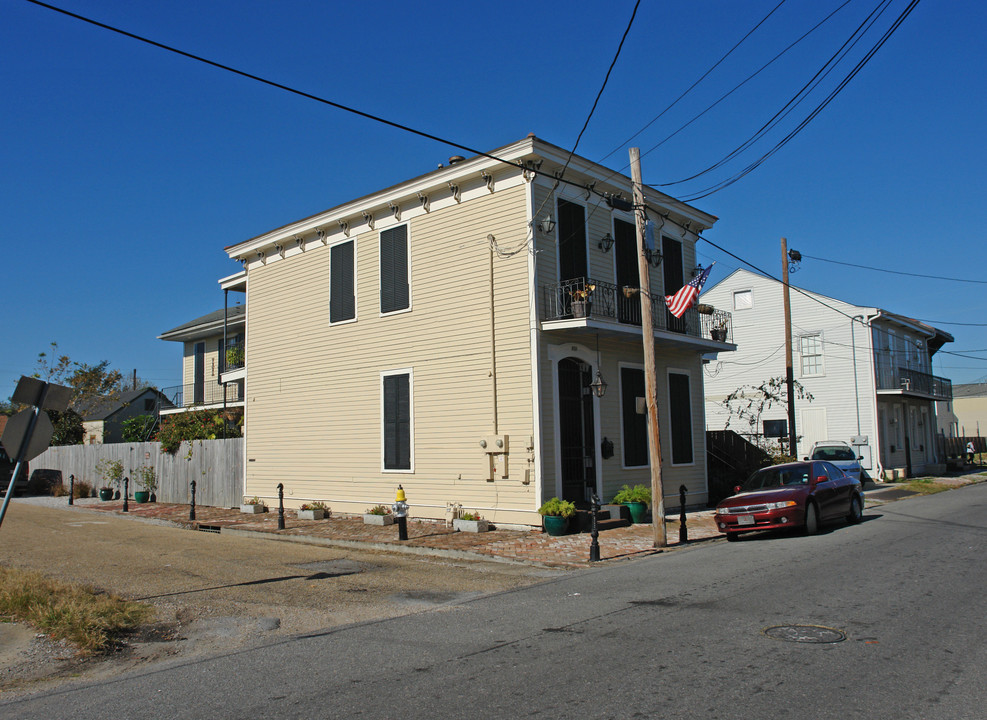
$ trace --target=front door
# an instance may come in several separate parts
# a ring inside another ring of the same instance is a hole
[[[683,254],[681,242],[664,236],[661,241],[662,245],[662,261],[665,296],[671,296],[684,286]],[[686,333],[686,321],[685,316],[679,319],[666,310],[666,326],[668,330],[680,333]]]
[[[558,384],[561,490],[563,499],[579,503],[586,501],[595,488],[595,454],[593,398],[589,385],[592,381],[591,367],[578,359],[570,357],[560,360],[558,364]]]

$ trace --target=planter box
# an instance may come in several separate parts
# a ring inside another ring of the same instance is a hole
[[[585,318],[590,316],[592,305],[592,301],[581,301],[575,300],[571,302],[572,316],[575,318]]]
[[[489,522],[483,519],[477,520],[472,520],[454,519],[453,523],[455,530],[463,532],[471,532],[476,533],[489,531]]]
[[[262,513],[267,511],[266,506],[259,504],[241,504],[240,509],[241,513],[250,514],[257,514]]]
[[[297,519],[302,520],[321,520],[325,518],[325,510],[321,509],[313,509],[309,510],[297,510]]]
[[[384,526],[394,524],[395,519],[393,514],[383,515],[364,514],[363,517],[364,524]]]

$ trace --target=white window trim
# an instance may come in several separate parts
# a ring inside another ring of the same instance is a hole
[[[668,400],[665,414],[669,441],[667,457],[670,467],[688,467],[696,465],[698,456],[695,427],[696,414],[695,410],[694,391],[695,390],[693,373],[689,370],[684,368],[676,368],[668,367],[666,371],[666,379],[665,390]],[[672,459],[672,423],[669,378],[670,374],[686,375],[689,379],[690,435],[692,442],[692,461],[688,463],[674,463]]]
[[[412,367],[380,371],[379,389],[380,403],[380,465],[382,473],[391,474],[413,474],[415,470],[415,435],[414,392],[414,372]],[[393,469],[385,467],[385,419],[384,396],[384,377],[406,375],[409,379],[409,451],[410,469]]]
[[[819,332],[804,332],[798,335],[799,373],[799,377],[824,377],[826,374],[825,351],[825,341],[823,333]],[[803,356],[802,349],[802,338],[817,338],[820,346],[818,355],[819,359],[820,371],[816,373],[808,373],[804,372]]]
[[[330,320],[329,326],[337,326],[349,324],[357,322],[359,315],[359,295],[358,290],[357,257],[358,245],[357,238],[352,238],[347,238],[329,245],[330,254],[329,257],[329,276],[331,285],[332,269],[332,248],[336,246],[351,243],[353,244],[353,281],[354,303],[354,317],[350,319],[333,322]],[[330,291],[330,317],[331,319],[331,289]]]
[[[643,364],[623,362],[618,362],[618,387],[620,407],[621,447],[621,470],[630,470],[650,467],[650,460],[643,465],[639,465],[631,466],[626,464],[625,453],[625,443],[626,431],[624,426],[623,403],[624,397],[622,383],[622,372],[623,368],[639,370],[644,374],[645,368]],[[645,414],[645,421],[647,427],[647,414]],[[650,447],[647,452],[650,454]]]
[[[377,258],[378,292],[378,311],[381,318],[410,313],[413,308],[412,263],[411,242],[412,244],[412,230],[410,226],[410,222],[402,222],[386,228],[382,228],[377,234],[377,246],[378,254]],[[380,288],[382,284],[380,249],[380,239],[381,233],[387,230],[395,229],[403,225],[407,226],[406,240],[407,273],[408,289],[408,307],[390,312],[382,312],[380,309]],[[357,255],[354,251],[354,259]]]
[[[731,298],[734,312],[753,310],[755,306],[753,288],[742,288],[733,291]],[[741,293],[746,293],[750,293],[751,303],[749,307],[738,308],[736,302],[736,296]]]

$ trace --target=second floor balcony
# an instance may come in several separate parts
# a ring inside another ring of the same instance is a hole
[[[907,368],[878,365],[877,370],[877,390],[899,394],[917,396],[939,400],[952,400],[952,391],[951,380],[916,370]]]
[[[225,401],[226,407],[242,405],[244,400],[244,381],[229,382],[224,385],[217,383],[213,381],[196,382],[164,388],[161,391],[171,402],[175,406],[172,412],[194,409],[213,408],[222,408]]]
[[[642,322],[641,299],[637,288],[623,287],[589,278],[578,278],[542,287],[542,320],[547,323],[558,321],[601,321],[639,334]],[[732,314],[706,305],[695,305],[686,311],[680,319],[668,312],[664,295],[650,295],[652,329],[720,343],[732,343]]]

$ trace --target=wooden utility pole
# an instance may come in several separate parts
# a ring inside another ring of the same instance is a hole
[[[786,351],[786,373],[788,408],[789,442],[789,454],[797,459],[797,437],[795,421],[795,401],[791,316],[789,279],[789,258],[786,238],[781,238],[783,288],[784,298],[785,343]]]
[[[661,452],[657,403],[657,381],[654,348],[654,335],[651,306],[649,265],[645,253],[645,213],[639,148],[629,148],[633,187],[633,200],[635,211],[641,309],[643,341],[645,386],[648,423],[648,442],[651,473],[652,514],[655,548],[665,548],[667,543],[664,513],[663,490],[661,471]]]

